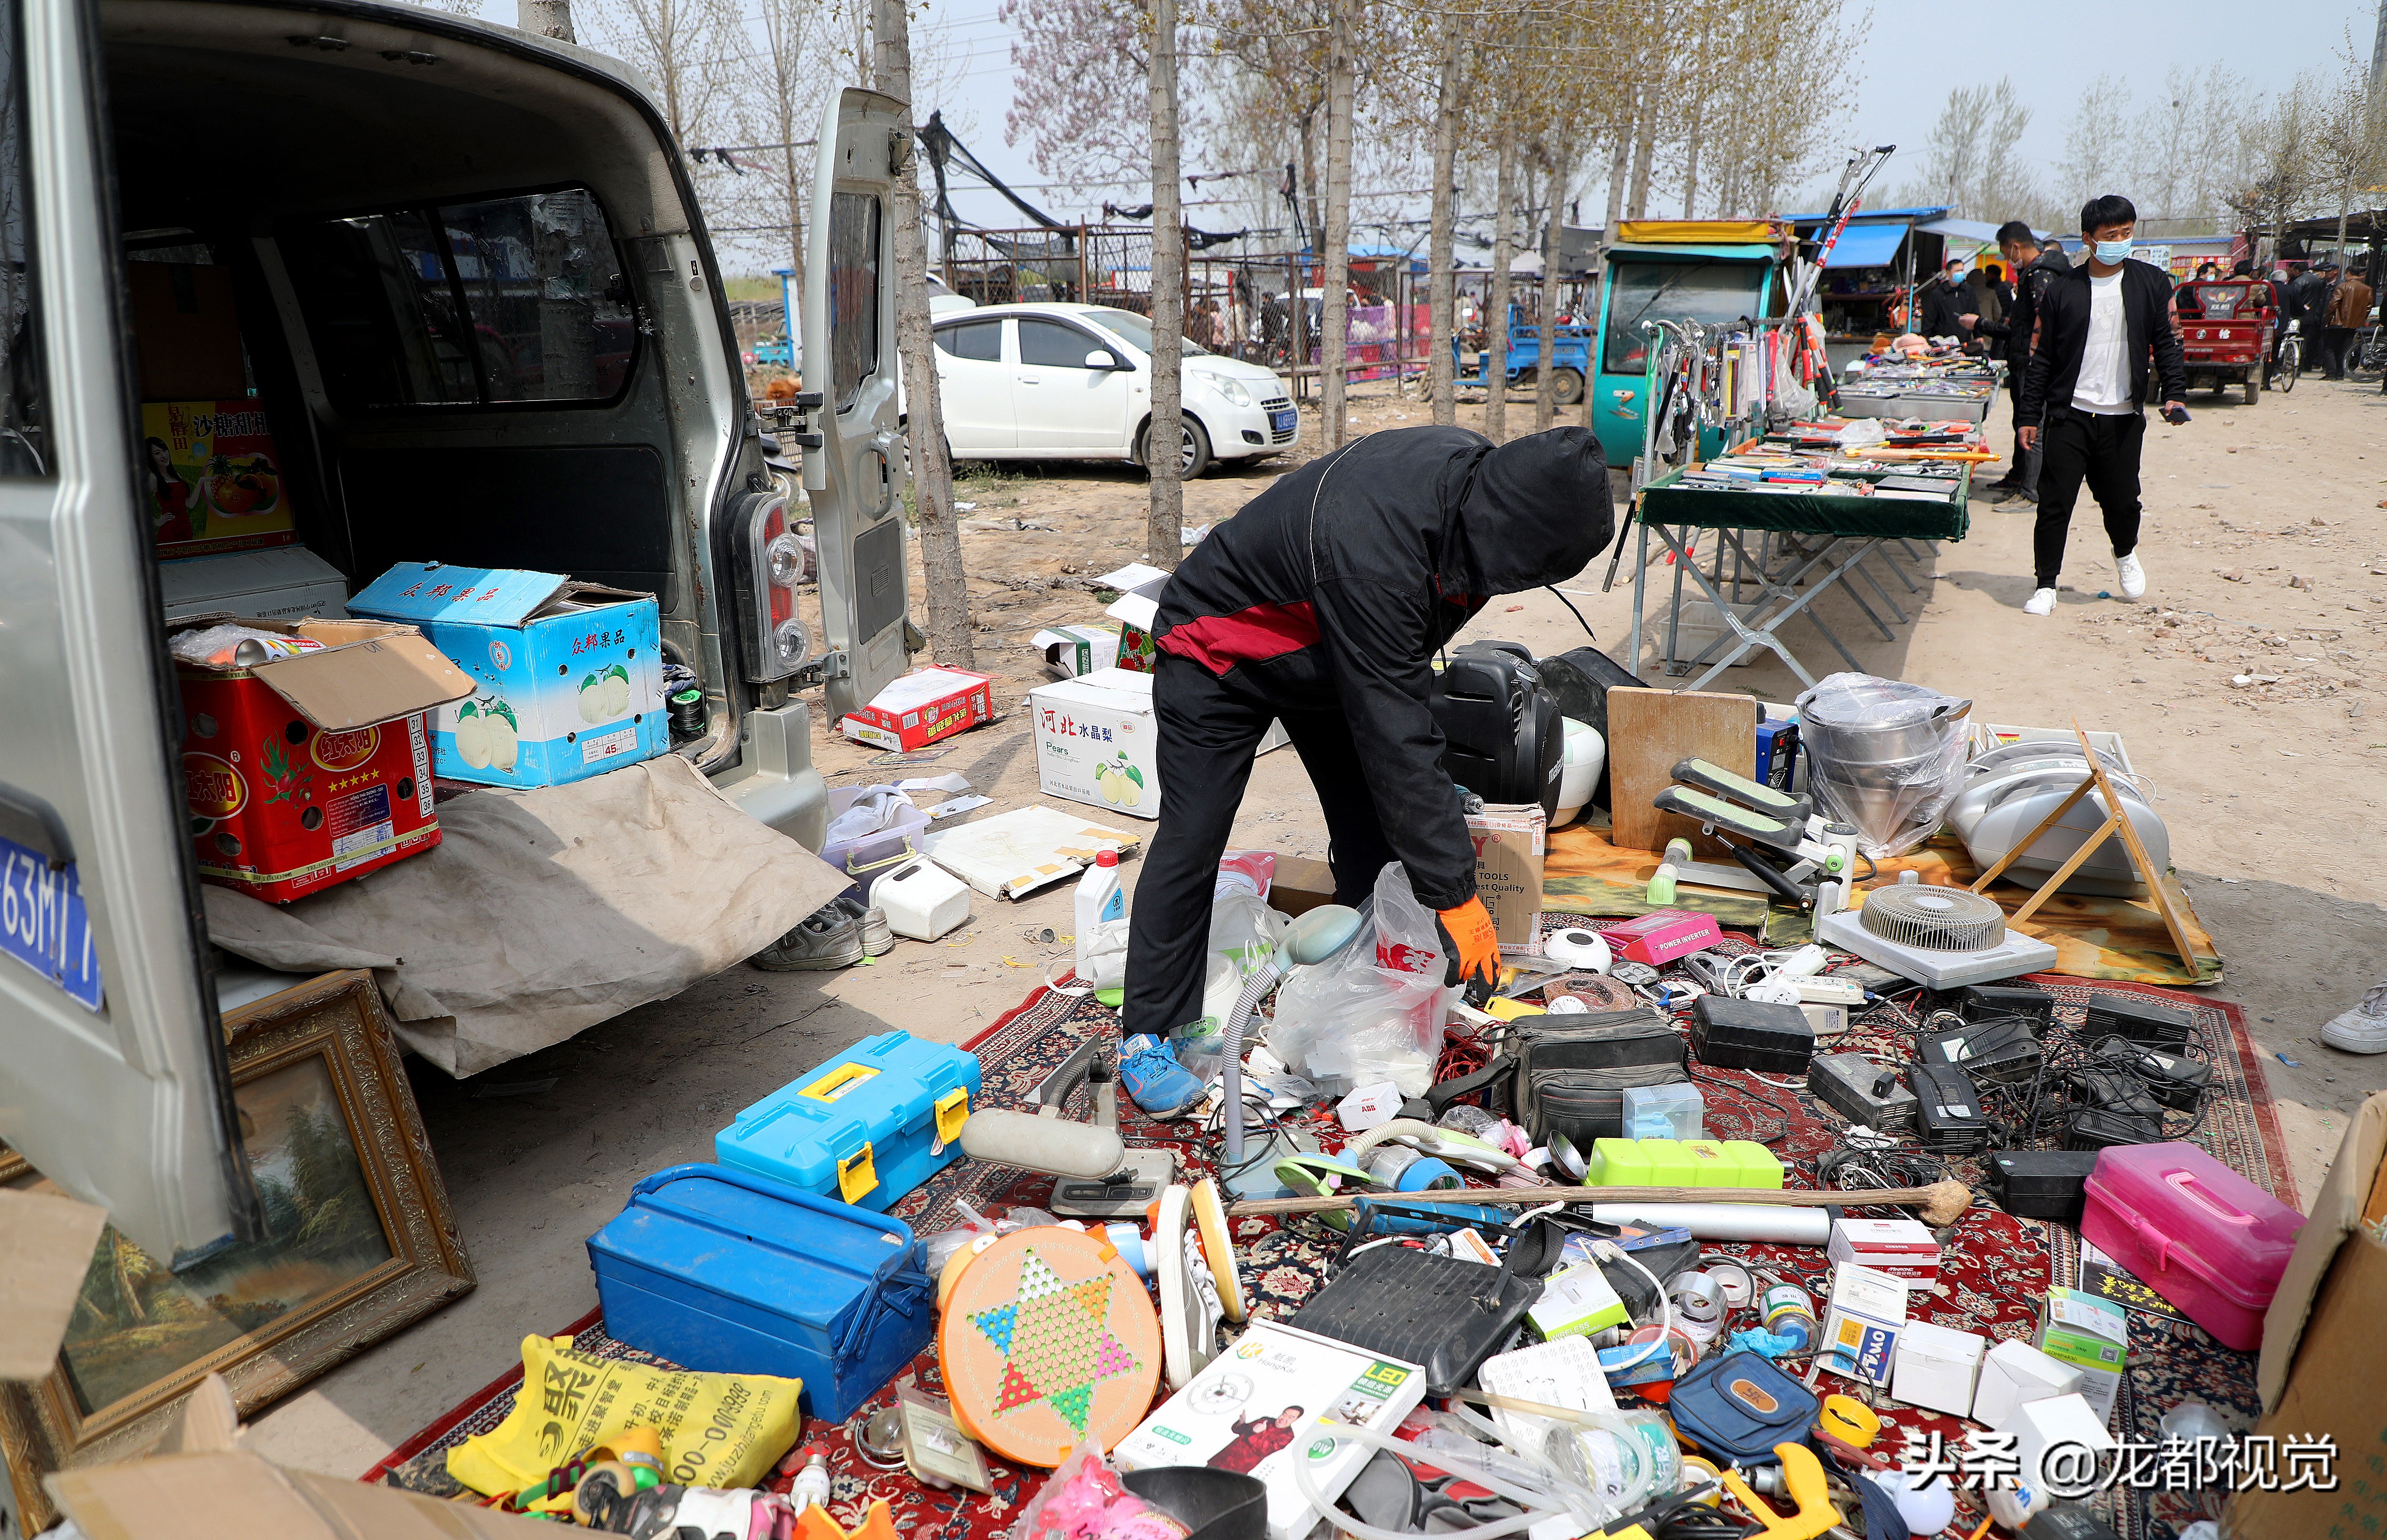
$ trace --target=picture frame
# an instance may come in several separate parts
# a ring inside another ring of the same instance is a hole
[[[42,1382],[0,1384],[0,1456],[13,1490],[21,1534],[40,1533],[59,1516],[40,1482],[44,1473],[145,1455],[170,1427],[187,1395],[209,1373],[222,1373],[244,1419],[473,1289],[475,1280],[372,973],[347,969],[323,975],[225,1015],[223,1024],[242,1133],[266,1216],[268,1239],[232,1247],[171,1274],[112,1230],[105,1231],[57,1365]]]

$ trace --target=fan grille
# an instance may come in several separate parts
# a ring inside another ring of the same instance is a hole
[[[1943,952],[1979,952],[1992,950],[2002,942],[2006,929],[2004,913],[1994,901],[1964,890],[1932,886],[1908,885],[1876,890],[1868,895],[1858,918],[1867,932],[1903,945]]]

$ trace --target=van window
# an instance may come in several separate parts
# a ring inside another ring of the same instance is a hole
[[[829,271],[830,371],[835,387],[835,410],[844,412],[853,406],[863,385],[879,368],[879,266],[881,204],[870,194],[836,193],[832,197],[829,231]]]
[[[963,323],[938,328],[933,335],[937,347],[950,356],[959,359],[984,361],[1000,361],[1002,322],[995,320]]]
[[[0,475],[18,477],[48,476],[52,470],[42,410],[45,380],[39,342],[39,320],[31,256],[32,246],[31,198],[26,154],[18,6],[10,6],[0,21]]]
[[[636,320],[613,234],[593,195],[577,188],[430,208],[398,209],[337,219],[283,234],[281,245],[330,395],[343,409],[605,402],[622,394],[636,348]]]

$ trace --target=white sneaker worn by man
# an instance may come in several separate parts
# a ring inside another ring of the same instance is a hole
[[[2120,590],[2125,598],[2134,600],[2141,598],[2146,592],[2147,579],[2141,565],[2134,551],[2115,558]]]
[[[2369,989],[2361,1001],[2326,1024],[2319,1034],[2325,1043],[2354,1054],[2375,1054],[2387,1052],[2387,982]]]
[[[2052,587],[2043,587],[2036,590],[2024,607],[2025,613],[2035,616],[2049,616],[2053,612],[2057,600],[2057,591]]]

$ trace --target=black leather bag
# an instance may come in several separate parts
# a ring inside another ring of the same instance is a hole
[[[1686,1048],[1681,1035],[1653,1009],[1523,1017],[1512,1027],[1516,1066],[1513,1095],[1515,1117],[1536,1144],[1546,1143],[1555,1130],[1583,1149],[1597,1138],[1622,1136],[1622,1091],[1686,1080]]]

